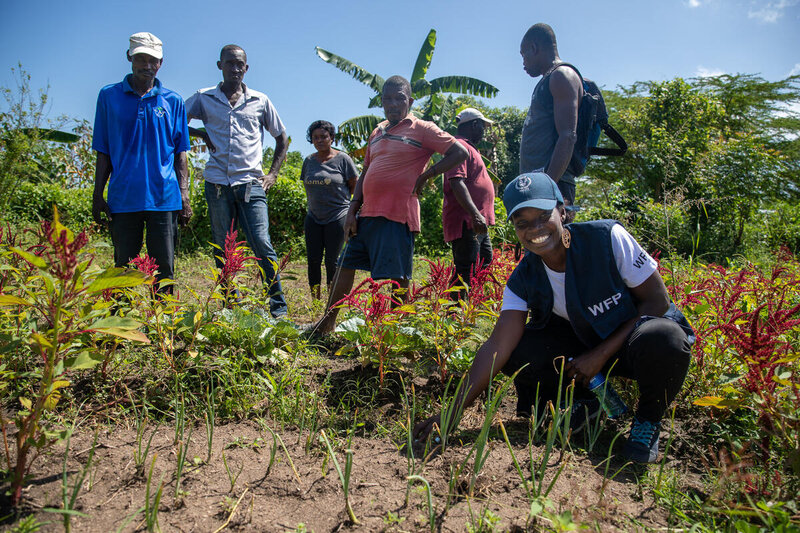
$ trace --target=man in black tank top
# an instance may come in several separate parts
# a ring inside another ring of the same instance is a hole
[[[575,177],[568,170],[577,136],[576,132],[579,105],[583,90],[580,78],[576,71],[569,67],[560,67],[563,63],[559,57],[555,35],[551,27],[543,23],[538,23],[529,28],[522,40],[520,47],[524,70],[532,77],[543,76],[534,90],[529,111],[523,126],[520,148],[520,173],[541,171],[549,175],[557,184],[564,198],[566,206],[573,206],[575,198]],[[574,211],[567,209],[568,222],[574,218]]]

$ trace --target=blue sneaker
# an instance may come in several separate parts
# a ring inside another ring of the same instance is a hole
[[[630,433],[624,448],[623,452],[626,458],[637,463],[652,463],[656,461],[658,456],[658,448],[660,428],[660,423],[656,423],[640,420],[636,417],[634,417]]]

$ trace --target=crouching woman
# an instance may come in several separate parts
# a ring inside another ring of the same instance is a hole
[[[668,407],[682,386],[690,361],[690,348],[695,338],[690,325],[669,298],[655,261],[618,222],[609,219],[566,225],[563,197],[554,182],[544,172],[519,175],[506,187],[503,200],[520,242],[528,252],[509,278],[505,291],[500,316],[490,337],[480,348],[465,381],[460,400],[469,406],[485,389],[499,370],[510,375],[522,368],[515,381],[518,399],[517,413],[523,415],[529,414],[538,394],[539,408],[557,397],[561,356],[566,361],[562,383],[576,382],[576,405],[591,396],[587,388],[589,381],[599,373],[618,375],[637,380],[640,396],[624,451],[625,457],[636,462],[647,463],[657,460],[660,423]],[[417,424],[414,430],[417,438],[424,438],[440,420],[439,414]],[[577,416],[595,415],[580,411]]]

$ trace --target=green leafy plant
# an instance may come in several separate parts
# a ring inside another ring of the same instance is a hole
[[[410,305],[397,305],[397,295],[391,292],[399,289],[397,282],[390,280],[377,281],[367,278],[345,296],[340,302],[335,302],[336,306],[350,306],[362,312],[364,318],[361,323],[364,329],[360,336],[365,342],[359,345],[362,355],[363,364],[376,363],[378,367],[381,387],[383,385],[386,367],[395,365],[392,348],[397,340],[398,336],[398,325],[403,315],[414,310]],[[337,333],[353,327],[343,323],[336,328]]]
[[[433,502],[431,490],[429,482],[423,477],[417,474],[407,477],[410,482],[416,481],[422,483],[426,492],[429,526],[432,533],[436,530],[436,517],[435,508]]]
[[[136,417],[136,433],[134,450],[133,452],[134,464],[137,475],[145,476],[145,467],[153,439],[157,432],[161,422],[158,422],[150,434],[149,438],[145,438],[148,419],[148,409],[146,403],[146,398],[143,398],[141,409],[137,410],[135,403],[131,404]]]
[[[206,438],[207,448],[206,463],[209,463],[211,459],[214,433],[216,420],[216,398],[215,389],[212,387],[206,390],[205,399],[205,407],[204,416],[206,431]]]
[[[71,488],[69,485],[68,474],[68,459],[70,443],[75,427],[69,428],[65,443],[64,459],[62,469],[62,508],[58,509],[44,508],[45,511],[57,513],[62,515],[62,524],[66,533],[71,532],[71,518],[74,516],[86,517],[87,515],[76,510],[75,504],[82,488],[85,480],[92,466],[97,443],[98,431],[95,432],[93,440],[86,463],[81,469],[75,478]]]
[[[59,222],[58,213],[55,209],[52,223],[44,221],[37,235],[39,243],[35,253],[15,246],[10,250],[35,268],[35,273],[18,270],[10,271],[15,283],[5,285],[0,296],[0,311],[16,316],[21,326],[14,333],[12,340],[26,345],[39,364],[36,371],[39,382],[35,390],[19,398],[22,409],[11,415],[16,428],[16,464],[13,468],[11,485],[13,505],[19,505],[25,476],[30,466],[30,450],[43,448],[63,436],[41,425],[43,413],[56,407],[64,388],[70,386],[69,373],[92,367],[105,361],[108,356],[96,343],[98,338],[111,336],[148,344],[148,338],[139,331],[141,323],[130,318],[111,314],[112,302],[97,298],[107,291],[140,285],[146,280],[139,272],[116,268],[99,271],[91,268],[92,258],[82,251],[88,240],[85,233],[75,234]],[[6,432],[7,419],[0,415],[6,451],[8,447]],[[6,453],[6,460],[11,470],[11,455]]]
[[[237,481],[244,467],[244,463],[242,463],[237,471],[235,471],[229,466],[226,455],[223,450],[222,455],[223,464],[229,479],[230,485],[229,492],[233,492]]]
[[[163,476],[159,483],[159,487],[151,497],[152,483],[152,477],[155,463],[158,455],[154,454],[146,480],[144,511],[146,529],[148,532],[161,531],[158,520],[159,508],[161,499],[163,492]]]
[[[345,499],[345,509],[351,522],[356,525],[360,524],[352,508],[350,500],[350,479],[352,470],[353,452],[350,448],[351,441],[348,438],[347,447],[345,450],[345,464],[344,469],[342,469],[331,444],[324,430],[320,431],[320,438],[327,447],[328,453],[332,460],[342,485]]]

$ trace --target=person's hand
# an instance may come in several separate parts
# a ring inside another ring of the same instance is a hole
[[[178,216],[178,221],[181,227],[185,227],[189,222],[193,214],[193,211],[190,204],[188,196],[184,196],[182,199],[182,208]]]
[[[478,234],[484,234],[488,232],[488,225],[484,216],[480,213],[476,213],[472,218],[472,223],[473,231]]]
[[[576,382],[581,384],[585,387],[588,387],[589,381],[602,370],[605,362],[601,356],[593,351],[589,350],[565,364],[565,373],[568,378],[574,378]]]
[[[92,204],[92,215],[95,222],[99,225],[107,225],[111,218],[110,208],[105,200],[102,196],[94,196]],[[105,213],[105,219],[103,216]]]
[[[262,186],[265,191],[269,191],[270,188],[276,183],[277,179],[277,175],[271,172],[262,177]]]
[[[412,435],[416,441],[421,441],[425,440],[433,429],[435,425],[440,424],[440,416],[441,415],[437,414],[432,416],[427,419],[420,422],[415,425]]]
[[[357,218],[355,214],[348,213],[345,222],[344,226],[344,230],[345,238],[348,239],[353,236],[357,235]]]
[[[417,178],[413,191],[413,195],[418,196],[422,191],[422,190],[425,186],[428,180],[428,178],[426,178],[421,175]]]

